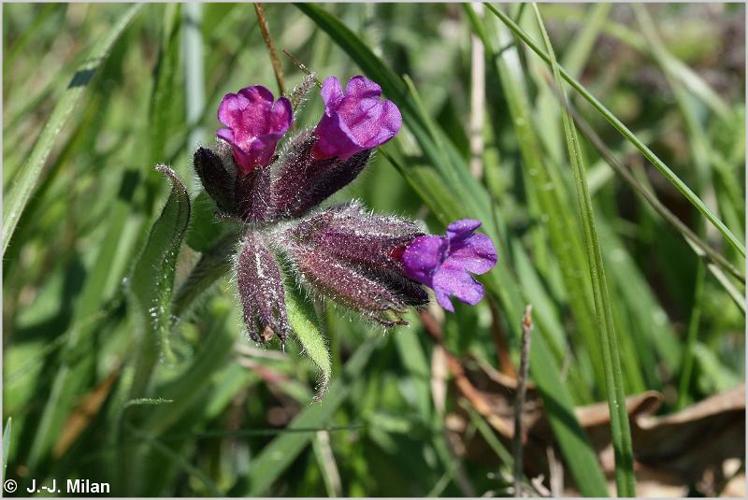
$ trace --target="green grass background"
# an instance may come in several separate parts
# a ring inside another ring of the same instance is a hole
[[[214,112],[223,94],[256,82],[278,91],[252,4],[165,5],[3,4],[3,251],[3,399],[5,476],[17,479],[79,477],[112,483],[113,493],[128,495],[424,495],[507,494],[507,459],[499,467],[458,461],[449,452],[441,409],[436,406],[430,389],[432,344],[414,313],[409,326],[384,332],[332,306],[305,323],[305,339],[324,337],[331,356],[331,385],[321,403],[311,403],[323,375],[295,342],[258,353],[244,335],[230,276],[214,265],[201,280],[187,279],[199,258],[228,251],[203,195],[193,202],[189,223],[185,205],[201,191],[189,159],[197,144],[209,144],[218,125]],[[565,464],[585,495],[607,493],[592,450],[574,425],[563,422],[570,407],[652,389],[664,393],[663,414],[737,385],[744,379],[745,87],[744,13],[740,5],[540,5],[543,26],[532,6],[500,6],[477,13],[473,6],[441,4],[266,5],[265,9],[272,39],[321,76],[368,74],[402,110],[405,128],[335,200],[359,198],[372,210],[424,219],[434,233],[460,216],[479,218],[500,251],[499,265],[483,278],[488,298],[475,308],[460,305],[443,319],[446,345],[457,355],[470,354],[495,365],[498,353],[491,329],[504,331],[512,359],[517,362],[521,313],[528,302],[534,305],[535,323],[530,379],[560,403],[549,415]],[[573,106],[631,174],[627,181],[581,133],[577,149],[555,89],[567,77],[564,87]],[[471,34],[486,45],[484,119],[481,130],[471,132]],[[470,135],[483,137],[481,177],[470,175]],[[168,181],[153,169],[158,162],[172,166],[189,192],[170,191]],[[299,126],[314,126],[322,108],[316,94],[296,119]],[[563,72],[556,76],[529,44],[549,55],[544,28]],[[282,55],[288,88],[301,81],[304,74]],[[598,245],[606,280],[590,279]],[[75,424],[70,415],[84,415],[80,434],[65,442]],[[98,395],[101,399],[94,413],[80,413]],[[688,236],[661,208],[691,228]],[[591,203],[586,205],[581,180],[585,180]],[[621,359],[619,370],[603,355]],[[461,404],[450,394],[447,410]],[[513,32],[501,14],[516,21]],[[619,489],[628,473],[620,468]],[[572,164],[586,177],[574,178]]]

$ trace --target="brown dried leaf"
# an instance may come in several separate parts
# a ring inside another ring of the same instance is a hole
[[[687,486],[694,485],[705,494],[717,495],[729,484],[735,489],[733,480],[722,471],[727,460],[743,458],[745,451],[745,387],[741,386],[714,396],[674,414],[663,416],[654,416],[664,397],[654,390],[628,397],[625,401],[631,424],[636,463],[635,468],[640,495],[657,496],[687,493]],[[447,352],[448,365],[454,378],[453,386],[491,425],[505,445],[509,447],[513,434],[513,409],[517,380],[474,358],[459,359]],[[554,445],[554,439],[539,396],[534,386],[530,383],[522,420],[527,432],[525,443],[525,472],[528,477],[549,476],[547,448]],[[614,467],[607,402],[575,408],[576,416],[590,438],[606,473],[612,478]],[[496,456],[478,434],[468,439],[464,432],[469,417],[460,409],[448,415],[450,440],[463,440],[462,449],[468,458],[482,462],[496,462]],[[572,483],[573,478],[566,476],[566,484]]]

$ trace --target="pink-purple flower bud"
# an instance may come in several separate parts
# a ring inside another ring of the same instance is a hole
[[[271,92],[263,86],[257,85],[244,88],[235,94],[231,93],[225,95],[218,108],[218,119],[227,127],[218,130],[217,137],[231,144],[234,160],[241,173],[245,175],[258,167],[266,166],[271,162],[278,142],[290,127],[293,117],[291,103],[287,98],[281,97],[275,101]]]
[[[318,139],[313,151],[314,156],[319,159],[336,157],[344,161],[357,153],[374,148],[388,141],[397,134],[402,124],[401,112],[393,102],[381,98],[382,92],[380,85],[360,75],[350,79],[344,92],[337,77],[328,77],[323,83],[321,93],[325,108],[324,115],[314,131]]]

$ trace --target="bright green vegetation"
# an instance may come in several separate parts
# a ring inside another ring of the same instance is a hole
[[[409,325],[387,332],[333,306],[312,308],[303,294],[288,290],[289,314],[300,340],[262,350],[246,339],[225,258],[232,251],[236,228],[216,223],[190,164],[195,144],[212,142],[217,104],[224,93],[258,82],[277,92],[276,81],[252,5],[210,4],[198,9],[174,5],[4,5],[3,158],[3,475],[18,480],[76,477],[109,482],[117,495],[445,496],[510,494],[512,458],[481,415],[450,386],[445,402],[432,390],[434,342],[414,312]],[[702,15],[700,6],[523,5],[345,5],[265,5],[272,39],[321,76],[367,74],[403,112],[404,130],[378,154],[364,174],[334,199],[360,198],[371,209],[423,218],[435,234],[458,217],[478,218],[499,249],[499,265],[482,278],[488,297],[475,308],[461,305],[443,321],[444,344],[455,356],[472,356],[496,367],[501,336],[516,367],[523,310],[531,303],[535,314],[529,377],[541,393],[561,460],[582,495],[605,496],[609,479],[620,495],[633,495],[632,444],[622,399],[649,389],[662,392],[664,415],[739,384],[744,378],[745,132],[743,14],[741,5],[717,6],[713,16]],[[616,467],[607,478],[572,408],[598,401],[609,403]],[[445,432],[445,414],[459,411],[466,417],[466,434],[484,438],[490,457],[478,462],[456,457]],[[316,95],[295,119],[299,127],[313,126],[322,106]],[[281,54],[288,89],[300,82],[304,74]],[[472,74],[483,75],[486,93],[474,101]],[[486,57],[476,72],[471,52],[479,39]],[[472,101],[483,111],[483,124],[474,131]],[[185,184],[173,183],[159,164],[168,165]]]

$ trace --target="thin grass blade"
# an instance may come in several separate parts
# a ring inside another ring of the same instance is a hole
[[[9,191],[3,207],[2,254],[4,255],[16,227],[27,204],[44,173],[44,166],[58,136],[65,127],[89,83],[99,69],[104,63],[112,47],[144,4],[134,4],[126,11],[100,43],[96,44],[92,49],[89,58],[77,68],[66,90],[59,100],[33,148],[26,167],[22,168]]]
[[[584,228],[584,234],[594,298],[596,315],[600,330],[608,403],[610,413],[612,438],[615,455],[615,471],[618,496],[635,497],[635,479],[633,471],[633,451],[628,416],[626,409],[623,376],[620,357],[621,345],[617,340],[602,256],[594,219],[594,213],[585,176],[585,166],[579,141],[572,119],[565,106],[567,101],[557,61],[537,4],[533,3],[533,9],[548,52],[556,84],[561,90],[563,126],[577,190],[577,198],[579,214]]]
[[[580,83],[568,74],[564,69],[559,67],[558,71],[563,79],[567,82],[586,100],[617,130],[640,151],[645,158],[707,219],[717,228],[727,242],[742,256],[746,255],[745,248],[742,243],[733,233],[675,173],[647,146],[606,107],[596,98]],[[552,60],[549,55],[534,42],[524,30],[520,27],[508,16],[492,5],[487,4],[487,8],[511,29],[529,48],[550,65]]]

